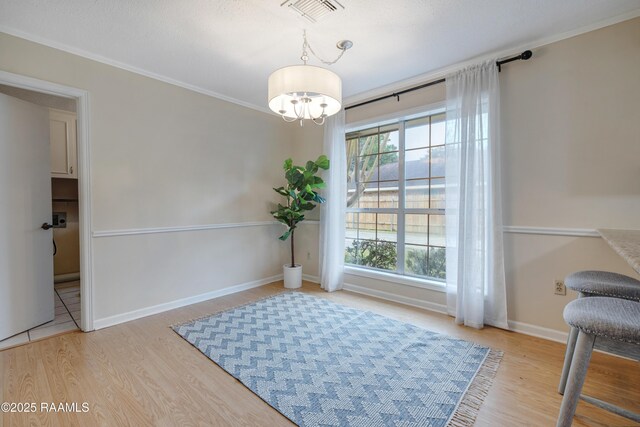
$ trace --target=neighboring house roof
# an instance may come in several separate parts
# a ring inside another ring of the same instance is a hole
[[[429,174],[429,162],[427,158],[405,162],[405,179],[437,177],[444,177],[445,172],[444,161],[435,161],[431,163],[431,174]],[[396,186],[397,184],[393,182],[398,180],[398,163],[389,163],[375,169],[369,181],[390,181],[388,182],[381,182],[379,187],[385,187]]]

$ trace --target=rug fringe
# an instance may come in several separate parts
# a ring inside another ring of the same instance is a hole
[[[503,352],[491,349],[466,392],[447,425],[447,427],[469,427],[473,426],[480,408],[490,389],[503,356]]]
[[[252,300],[248,302],[234,306],[225,308],[219,310],[200,317],[191,319],[186,321],[181,321],[181,322],[169,325],[168,327],[174,330],[178,327],[186,324],[191,323],[202,320],[221,313],[243,307],[274,297],[284,294],[298,292],[295,290],[284,290],[258,299]]]

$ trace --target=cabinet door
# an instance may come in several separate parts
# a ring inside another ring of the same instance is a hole
[[[77,178],[76,128],[76,114],[58,110],[50,109],[49,113],[50,123],[51,172],[51,176],[57,178]]]

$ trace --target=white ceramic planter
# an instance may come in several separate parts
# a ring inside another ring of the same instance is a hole
[[[302,283],[302,266],[297,264],[293,267],[290,266],[290,264],[284,264],[283,267],[284,283],[284,287],[288,289],[296,289],[301,287]]]

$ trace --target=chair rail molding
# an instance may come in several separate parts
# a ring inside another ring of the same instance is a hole
[[[555,236],[584,237],[600,237],[600,235],[596,229],[574,228],[546,227],[524,226],[503,226],[503,233],[524,234],[544,235]]]
[[[195,225],[180,226],[158,227],[136,228],[108,230],[93,231],[92,237],[98,238],[137,235],[196,231],[234,228],[255,227],[275,225],[283,225],[276,221],[268,220],[266,221],[253,221],[234,223],[218,223]],[[299,224],[309,224],[307,225],[319,224],[318,220],[307,220]]]

